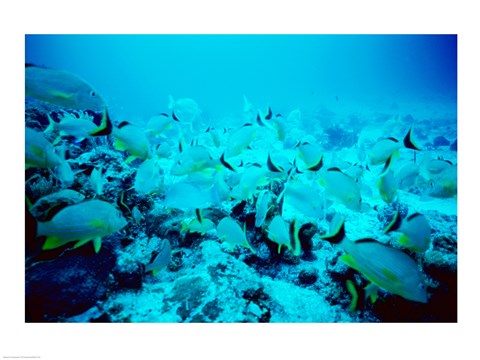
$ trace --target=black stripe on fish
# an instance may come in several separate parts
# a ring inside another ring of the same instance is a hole
[[[398,210],[397,210],[394,215],[393,219],[392,220],[384,231],[385,234],[392,231],[396,231],[401,225],[401,223],[402,221],[399,213]]]
[[[201,215],[201,210],[197,208],[196,210],[195,208],[195,212],[197,220],[201,223],[203,222],[202,213]]]
[[[380,176],[384,176],[388,171],[391,164],[392,159],[393,155],[394,154],[390,155],[386,162],[382,171],[380,175]]]
[[[283,168],[282,168],[278,166],[274,165],[271,159],[270,154],[268,154],[267,165],[268,169],[273,172],[283,172]]]
[[[173,112],[172,110],[172,116],[173,120],[179,122],[180,121],[175,114],[174,110]]]
[[[89,135],[94,136],[105,136],[111,134],[111,133],[113,129],[113,125],[108,113],[107,108],[105,107],[100,127],[95,130]]]
[[[411,136],[412,132],[412,128],[410,128],[410,129],[405,137],[403,141],[405,147],[410,149],[417,150],[421,150],[420,148],[413,143]]]
[[[261,120],[261,118],[259,114],[257,114],[256,120],[259,125],[261,126],[265,126]]]
[[[276,117],[282,117],[282,114],[279,113],[274,116]]]
[[[159,116],[169,117],[170,116],[166,113],[160,113]]]
[[[272,112],[270,106],[268,109],[268,113],[265,117],[265,119],[270,120],[272,117]]]
[[[343,220],[342,223],[338,230],[334,233],[329,235],[322,235],[321,238],[330,242],[330,243],[337,244],[341,243],[342,241],[345,237],[345,225]]]
[[[409,215],[406,220],[409,221],[415,218],[416,217],[422,215],[419,213],[416,213]]]
[[[306,169],[312,171],[317,171],[321,169],[323,165],[323,154],[317,164],[314,165]]]
[[[220,158],[220,161],[224,167],[225,166],[228,169],[234,172],[236,172],[236,170],[227,162],[226,161],[224,157],[225,156],[225,152],[224,154],[223,152]]]

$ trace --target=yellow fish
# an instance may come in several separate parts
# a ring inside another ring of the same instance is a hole
[[[377,286],[402,297],[409,300],[425,303],[427,302],[427,294],[421,273],[416,262],[405,253],[398,249],[389,246],[370,238],[353,241],[349,240],[345,235],[344,220],[332,222],[331,234],[320,237],[340,247],[347,253],[339,258],[341,261],[362,274],[370,281]]]

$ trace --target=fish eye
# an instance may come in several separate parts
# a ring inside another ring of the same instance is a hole
[[[90,93],[91,98],[92,97],[95,97],[96,96],[96,92],[92,90]]]

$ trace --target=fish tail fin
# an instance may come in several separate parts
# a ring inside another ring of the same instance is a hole
[[[91,132],[90,133],[91,136],[101,136],[110,135],[112,131],[113,127],[111,120],[108,114],[107,108],[105,105],[102,120],[100,126]]]
[[[294,256],[300,256],[301,252],[301,244],[299,238],[299,227],[296,219],[294,219],[290,224],[290,229],[289,227],[290,235],[290,240],[291,242],[290,247],[292,252]]]
[[[412,137],[412,128],[410,128],[410,129],[407,133],[403,141],[405,147],[410,149],[417,150],[422,150],[413,142]]]

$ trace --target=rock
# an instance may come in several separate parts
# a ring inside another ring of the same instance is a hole
[[[434,138],[434,147],[439,148],[437,147],[444,146],[449,146],[450,144],[449,140],[442,136],[438,136]]]
[[[317,280],[319,276],[319,273],[317,269],[313,268],[311,268],[300,271],[298,278],[299,278],[300,284],[305,285],[310,285],[314,284]]]
[[[455,139],[455,140],[450,146],[450,150],[455,151],[457,151],[457,139]]]
[[[82,313],[94,306],[97,302],[105,297],[108,291],[110,280],[110,273],[115,264],[115,257],[111,246],[108,242],[102,244],[100,252],[96,254],[91,246],[83,246],[79,248],[65,251],[56,259],[36,263],[26,270],[25,279],[25,322],[57,322],[69,317]]]
[[[137,290],[142,287],[144,270],[144,266],[140,263],[136,262],[128,270],[117,265],[113,271],[113,275],[116,282],[115,290],[125,290],[130,289]]]

